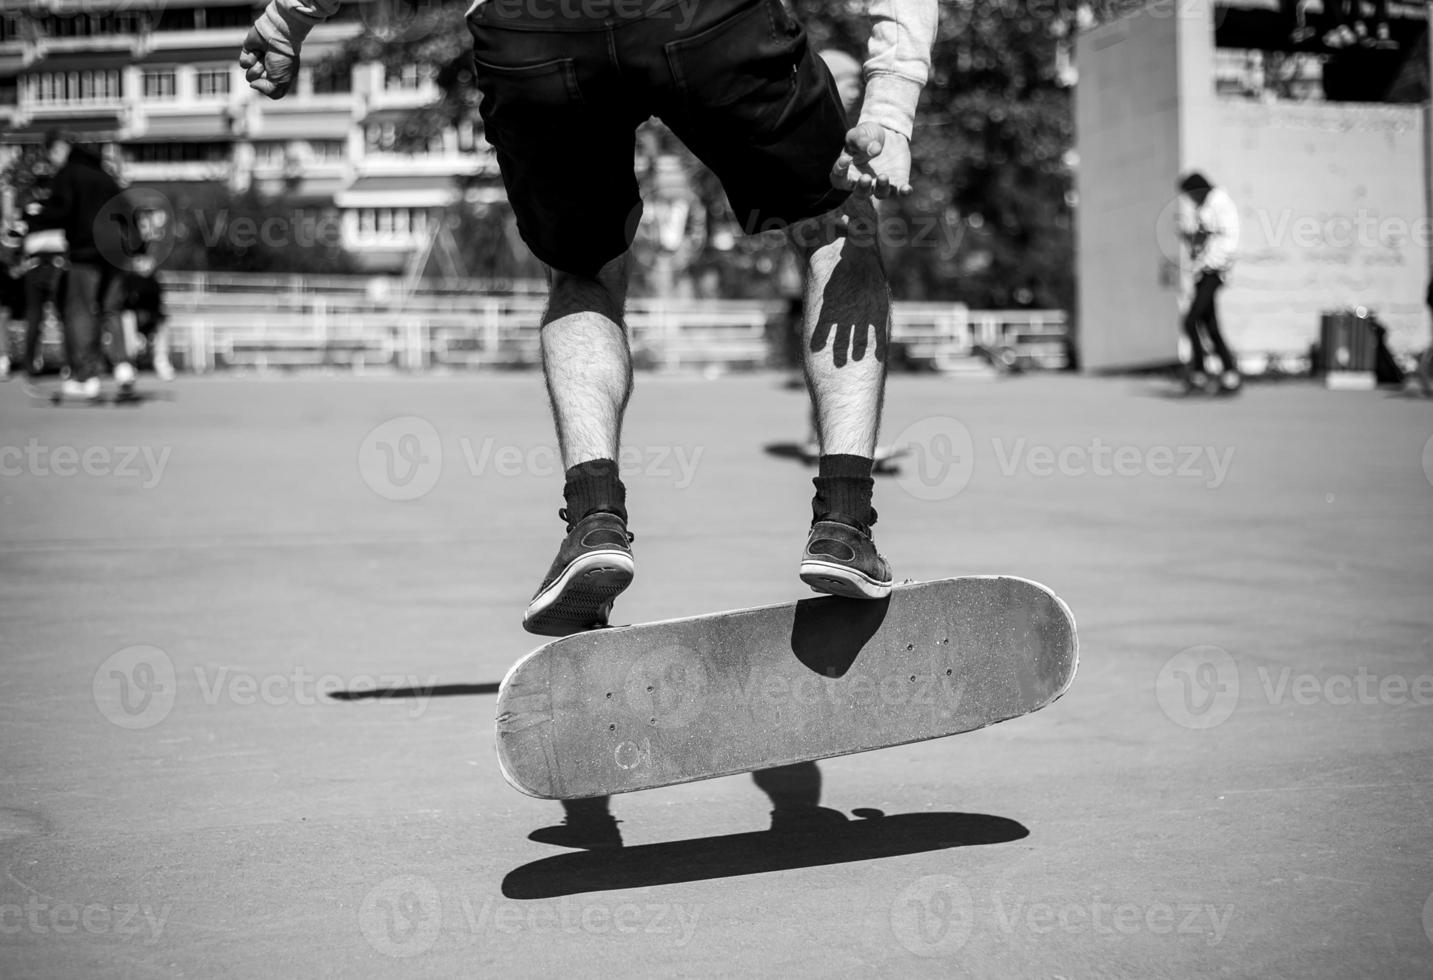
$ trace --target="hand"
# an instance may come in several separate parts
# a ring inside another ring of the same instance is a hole
[[[242,45],[239,64],[246,72],[246,78],[253,89],[275,100],[280,99],[289,91],[296,79],[299,65],[298,48],[296,43],[292,54],[284,54],[272,47],[255,28],[251,28]]]
[[[879,198],[904,197],[911,193],[910,178],[911,162],[909,140],[904,136],[871,122],[859,124],[847,132],[845,149],[839,157],[831,174],[831,181],[834,187],[853,190],[858,196]]]

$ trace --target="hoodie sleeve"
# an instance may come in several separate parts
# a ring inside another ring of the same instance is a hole
[[[920,93],[929,76],[931,65],[931,49],[934,42],[939,16],[937,0],[870,0],[869,13],[873,23],[864,70],[867,87],[860,117],[860,122],[873,122],[909,138],[913,129],[915,112]]]
[[[271,49],[288,56],[294,56],[312,28],[337,13],[341,0],[272,0],[253,26]]]
[[[1200,262],[1201,269],[1222,273],[1228,271],[1232,266],[1238,245],[1240,233],[1238,210],[1231,197],[1221,189],[1215,187],[1206,202],[1206,208],[1210,218],[1207,222],[1208,240]]]

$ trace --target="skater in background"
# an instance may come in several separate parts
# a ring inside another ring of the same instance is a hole
[[[1187,250],[1193,279],[1193,290],[1183,323],[1192,351],[1185,380],[1191,389],[1212,390],[1231,394],[1238,391],[1242,383],[1236,359],[1224,340],[1217,317],[1216,297],[1233,265],[1239,238],[1239,220],[1236,206],[1228,194],[1197,172],[1192,172],[1181,180],[1180,236]],[[1207,375],[1207,354],[1202,335],[1206,334],[1220,362],[1220,373],[1216,382]]]
[[[175,373],[169,358],[168,333],[164,325],[167,318],[163,304],[163,288],[158,278],[154,260],[149,254],[134,257],[132,270],[124,274],[123,320],[126,344],[131,351],[138,352],[142,346],[148,353],[156,376],[165,381],[172,380]]]
[[[65,235],[62,229],[45,227],[43,222],[36,222],[50,197],[53,172],[46,160],[37,162],[35,179],[19,203],[20,217],[7,232],[7,245],[13,245],[13,252],[7,248],[9,279],[8,285],[13,291],[10,309],[15,318],[24,320],[23,340],[17,349],[7,351],[2,365],[5,375],[19,366],[32,379],[44,369],[41,347],[44,325],[50,310],[62,322],[63,293],[67,264]]]
[[[100,375],[104,366],[103,339],[109,337],[111,361],[122,395],[133,389],[136,374],[126,351],[121,321],[123,286],[121,271],[100,251],[95,238],[95,223],[102,209],[121,193],[120,185],[105,170],[98,154],[54,130],[46,136],[46,151],[56,171],[49,198],[31,223],[31,228],[63,230],[68,249],[69,266],[62,307],[70,374],[61,391],[65,397],[96,399],[100,393]]]

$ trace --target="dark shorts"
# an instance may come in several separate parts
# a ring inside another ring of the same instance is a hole
[[[838,208],[849,192],[831,187],[830,172],[843,147],[846,122],[835,84],[821,59],[810,51],[805,31],[776,0],[698,0],[677,6],[630,0],[622,7],[649,11],[639,19],[591,16],[594,0],[490,0],[468,17],[487,139],[493,144],[522,237],[538,258],[558,270],[589,276],[630,247],[643,209],[633,168],[636,126],[655,115],[719,178],[738,221],[748,234],[773,229]]]

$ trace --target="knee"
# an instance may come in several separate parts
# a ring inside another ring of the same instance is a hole
[[[549,268],[549,308],[543,324],[575,312],[597,312],[615,321],[620,321],[625,304],[628,272],[626,253],[606,263],[594,276],[581,275]]]

